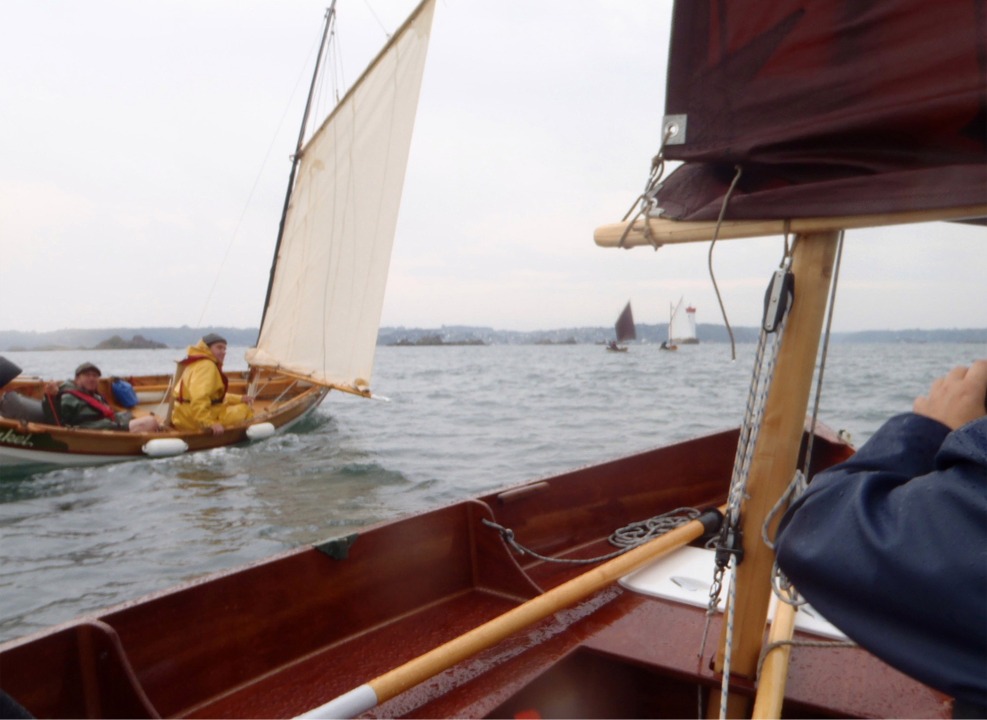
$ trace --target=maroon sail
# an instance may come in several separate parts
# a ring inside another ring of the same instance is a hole
[[[636,339],[636,330],[630,302],[628,302],[615,323],[615,329],[617,341],[620,342]]]
[[[656,199],[666,218],[696,220],[716,220],[738,165],[742,171],[726,210],[727,219],[764,219],[855,215],[962,207],[984,203],[987,198],[987,11],[984,0],[882,0],[878,2],[851,0],[686,0],[675,4],[668,73],[665,119],[683,131],[665,147],[665,158],[686,162],[666,179]]]

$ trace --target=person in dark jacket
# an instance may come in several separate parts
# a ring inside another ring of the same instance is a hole
[[[958,367],[933,383],[928,394],[915,399],[912,412],[892,417],[847,461],[815,476],[807,491],[793,503],[780,522],[776,546],[778,564],[806,599],[850,638],[895,668],[955,698],[954,717],[987,717],[987,407],[987,360],[979,360],[968,367]]]
[[[58,388],[53,399],[57,412],[57,418],[52,416],[48,420],[65,426],[95,429],[120,430],[134,432],[152,432],[160,430],[160,424],[154,414],[134,419],[129,412],[120,412],[114,410],[104,396],[97,391],[101,371],[92,363],[84,362],[76,370],[73,382],[62,383]],[[50,415],[50,408],[46,408],[46,415]]]

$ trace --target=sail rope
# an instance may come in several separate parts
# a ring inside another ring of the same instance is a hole
[[[776,516],[786,508],[806,490],[810,473],[814,440],[831,335],[832,321],[835,309],[835,300],[840,271],[844,240],[844,232],[839,233],[829,304],[817,377],[805,456],[802,469],[796,471],[791,482],[767,514],[761,532],[763,542],[771,549],[775,549],[774,539],[769,536],[769,530]],[[812,641],[792,639],[768,643],[763,646],[758,660],[757,675],[759,679],[766,656],[776,648],[785,646],[819,648],[842,648],[857,647],[856,643],[850,640]],[[807,605],[805,601],[775,562],[772,573],[772,591],[779,601],[798,608]]]
[[[700,663],[704,654],[711,620],[716,613],[727,568],[738,565],[743,555],[743,544],[740,509],[747,496],[747,488],[753,456],[763,419],[767,399],[791,305],[791,265],[794,246],[790,247],[786,236],[783,257],[769,287],[744,416],[740,430],[724,519],[719,537],[712,541],[716,550],[713,580],[711,584],[705,624],[698,655]],[[721,686],[720,717],[725,718],[728,693],[734,629],[736,598],[736,573],[732,573],[727,591],[727,610],[723,669]],[[769,316],[769,297],[777,300],[778,312]]]
[[[604,555],[591,558],[563,558],[543,555],[523,545],[516,540],[514,531],[486,518],[482,519],[483,524],[499,532],[505,543],[521,556],[527,555],[542,561],[563,564],[589,564],[601,562],[615,558],[657,537],[698,518],[702,514],[697,508],[682,507],[654,516],[646,520],[633,522],[614,531],[607,540],[619,550]]]
[[[743,555],[740,522],[740,507],[747,494],[746,489],[753,453],[763,416],[767,395],[784,332],[791,303],[786,301],[786,306],[775,327],[766,312],[760,335],[748,402],[738,444],[726,511],[717,549],[717,559],[699,656],[700,660],[704,654],[710,619],[715,614],[721,592],[724,573],[730,563],[739,564]],[[761,530],[762,540],[773,550],[774,546],[767,532],[777,514],[805,489],[811,466],[813,445],[835,305],[835,296],[843,244],[843,232],[838,239],[837,256],[830,296],[827,320],[803,468],[797,470],[782,496],[768,514]],[[732,573],[727,594],[727,611],[720,702],[720,718],[726,718],[736,601],[736,573]],[[762,648],[757,670],[758,678],[766,655],[779,646],[831,647],[852,647],[855,643],[848,641],[814,641],[786,640],[766,644]],[[781,601],[797,606],[806,604],[775,564],[773,571],[772,588]],[[790,249],[786,231],[784,256],[778,273],[789,274],[794,243]],[[772,347],[766,352],[767,335],[774,335]]]
[[[835,309],[835,301],[840,271],[844,240],[844,231],[840,231],[838,236],[836,254],[822,347],[817,376],[806,450],[801,474],[797,471],[790,486],[767,515],[762,530],[762,539],[769,548],[776,549],[773,540],[769,537],[768,530],[777,514],[793,500],[804,492],[810,472],[813,451],[824,377],[827,364],[829,347],[832,331],[832,322]]]
[[[652,214],[661,214],[662,209],[657,206],[657,196],[661,189],[661,181],[665,168],[664,151],[667,141],[679,131],[672,123],[666,127],[658,152],[652,159],[650,173],[643,192],[637,197],[621,220],[627,223],[616,246],[622,248],[630,231],[639,218],[644,218],[643,233],[646,241],[657,251],[662,245],[653,235],[648,219]],[[736,360],[736,342],[713,268],[713,255],[729,201],[742,175],[742,166],[736,165],[733,179],[723,199],[708,252],[707,262],[709,275],[730,340],[732,360]],[[786,244],[788,233],[786,220]]]
[[[301,71],[284,107],[282,114],[265,153],[236,223],[230,236],[225,250],[214,277],[212,285],[203,303],[197,326],[201,327],[219,283],[220,277],[227,266],[232,249],[237,239],[246,215],[253,203],[253,199],[262,178],[289,112],[293,106],[293,100],[306,74]],[[305,61],[304,67],[308,66],[315,49],[314,46]]]
[[[731,359],[736,361],[736,345],[733,331],[728,319],[726,310],[713,269],[713,255],[730,198],[742,174],[742,166],[735,166],[736,173],[724,197],[712,239],[709,247],[707,261],[709,274],[731,343]]]
[[[651,233],[647,218],[656,207],[657,194],[661,187],[660,181],[664,174],[665,167],[664,154],[664,148],[668,141],[676,132],[675,126],[669,125],[666,129],[661,141],[658,152],[652,159],[649,175],[644,191],[636,198],[621,220],[626,221],[630,218],[616,247],[623,247],[627,236],[636,221],[640,218],[645,217],[644,230],[645,238],[656,251],[662,246]]]

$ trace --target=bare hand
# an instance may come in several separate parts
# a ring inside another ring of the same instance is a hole
[[[214,436],[221,435],[225,429],[223,425],[219,423],[215,423],[210,426],[211,431]]]
[[[941,422],[954,430],[971,421],[987,415],[985,407],[987,391],[987,360],[977,360],[969,368],[962,366],[954,368],[945,376],[934,381],[927,395],[916,398],[913,408],[915,412]]]

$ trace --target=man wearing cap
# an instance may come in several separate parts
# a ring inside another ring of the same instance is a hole
[[[181,377],[174,391],[174,407],[172,413],[172,424],[179,430],[209,430],[215,435],[221,434],[226,427],[241,423],[253,417],[252,398],[228,392],[229,380],[222,370],[227,350],[227,340],[215,333],[208,333],[196,344],[188,348],[187,357],[180,362],[182,369]]]
[[[115,411],[97,389],[101,371],[97,366],[89,362],[84,362],[76,368],[74,382],[64,382],[58,389],[52,400],[57,409],[58,417],[54,417],[47,402],[42,405],[47,419],[54,424],[89,429],[122,430],[133,432],[153,432],[161,429],[158,420],[153,414],[134,419],[130,413],[125,411]]]

